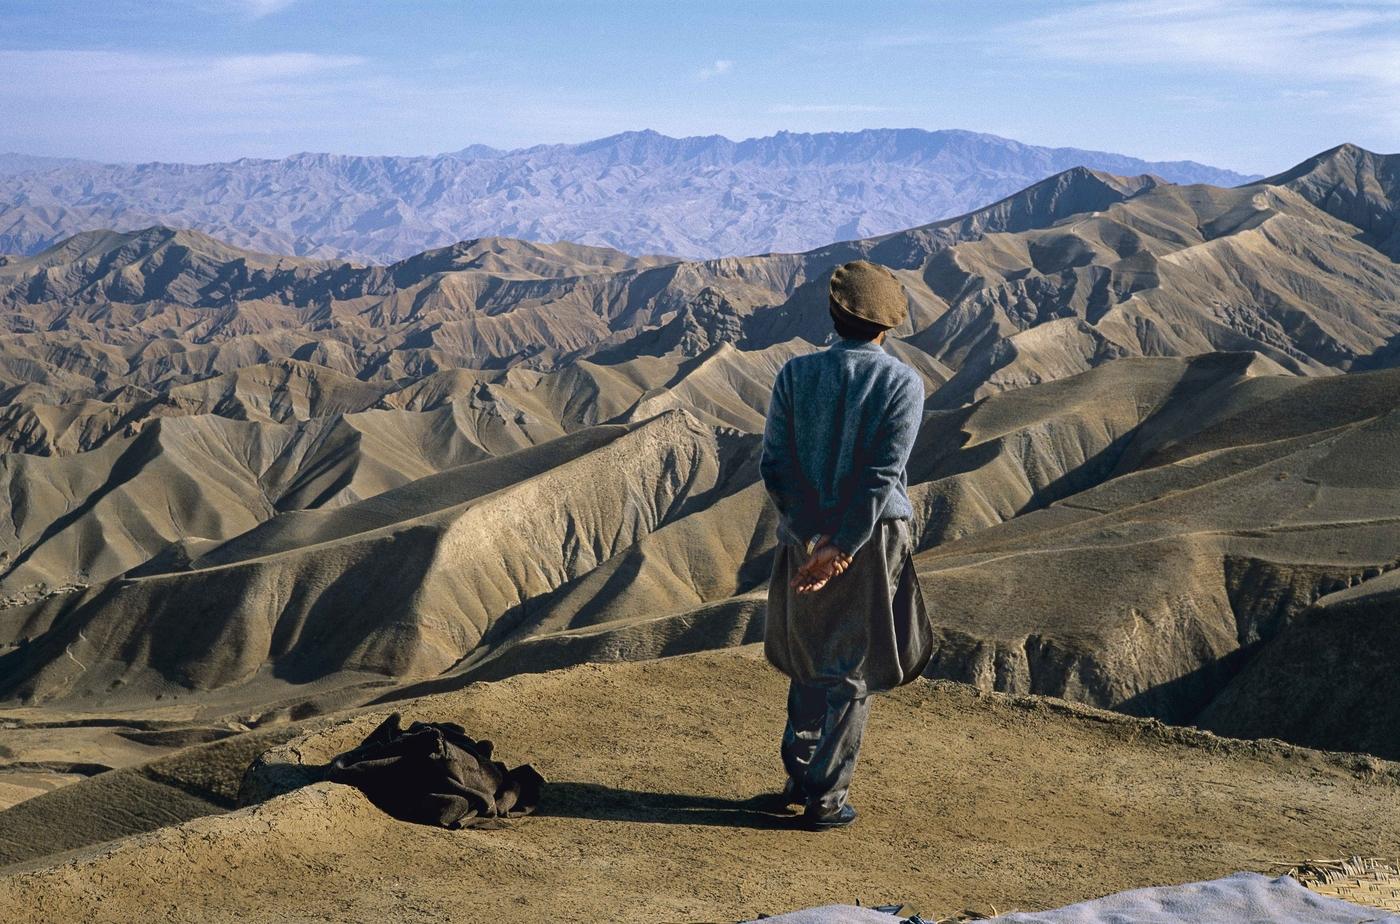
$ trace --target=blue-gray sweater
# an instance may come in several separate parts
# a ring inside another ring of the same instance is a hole
[[[852,555],[870,539],[878,519],[912,517],[912,507],[908,498],[906,465],[922,419],[923,381],[914,370],[872,342],[842,339],[823,351],[790,359],[777,374],[767,418],[760,466],[764,483],[779,513],[778,539],[800,544],[818,534],[832,535],[835,546]]]

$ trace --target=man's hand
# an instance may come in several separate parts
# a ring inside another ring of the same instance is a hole
[[[814,545],[806,562],[800,566],[790,584],[799,593],[808,593],[820,590],[832,579],[845,571],[853,559],[831,543],[830,536],[821,536]]]

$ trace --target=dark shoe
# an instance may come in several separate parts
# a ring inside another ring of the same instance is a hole
[[[805,812],[802,818],[805,827],[817,831],[846,827],[852,824],[859,815],[852,805],[845,803],[836,812],[824,815],[819,814],[810,808]]]

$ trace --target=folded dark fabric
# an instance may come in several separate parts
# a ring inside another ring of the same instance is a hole
[[[355,786],[382,810],[402,820],[454,829],[478,824],[489,819],[520,816],[531,812],[537,807],[544,778],[528,764],[508,770],[503,763],[492,760],[493,743],[471,739],[460,724],[414,722],[406,729],[400,728],[401,714],[394,713],[369,735],[361,745],[334,758],[327,773],[330,780]]]

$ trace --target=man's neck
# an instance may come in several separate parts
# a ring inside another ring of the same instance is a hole
[[[836,341],[831,344],[831,348],[850,350],[883,350],[881,345],[884,339],[883,335],[872,339],[839,337]]]

